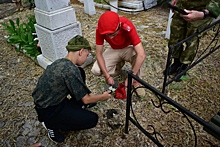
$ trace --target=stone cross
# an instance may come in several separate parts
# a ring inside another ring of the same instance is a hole
[[[37,35],[39,40],[42,53],[42,54],[37,57],[37,58],[39,65],[43,67],[44,69],[54,61],[61,58],[64,58],[67,54],[66,46],[69,40],[73,37],[77,35],[82,35],[81,26],[80,22],[76,21],[75,11],[71,5],[70,7],[70,0],[35,0],[35,4],[36,6],[34,11],[37,24],[35,24],[35,27]]]

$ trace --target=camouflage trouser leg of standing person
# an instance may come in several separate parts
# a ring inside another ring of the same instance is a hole
[[[170,38],[168,45],[173,45],[184,39],[197,32],[202,30],[206,27],[211,23],[213,19],[210,17],[208,17],[202,20],[200,20],[193,22],[189,22],[185,21],[182,17],[179,16],[179,14],[174,14],[172,21],[171,27],[171,31]],[[186,42],[185,48],[183,45],[182,45],[174,49],[172,54],[174,58],[179,58],[181,63],[188,64],[190,64],[193,60],[196,54],[199,43],[199,37],[201,36],[197,36]]]

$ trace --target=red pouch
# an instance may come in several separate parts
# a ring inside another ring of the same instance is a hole
[[[117,99],[126,99],[127,97],[126,93],[125,86],[124,84],[120,83],[118,87],[115,91],[115,96],[113,96]]]

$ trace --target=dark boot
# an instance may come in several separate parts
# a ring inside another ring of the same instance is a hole
[[[178,74],[185,70],[188,66],[188,64],[183,64],[182,62],[182,65],[180,67],[177,72]],[[177,82],[181,82],[182,81],[181,78],[182,76],[186,76],[186,71],[183,75],[175,80]]]
[[[179,69],[182,71],[184,71],[188,66],[188,64],[182,64],[181,68]]]
[[[180,58],[174,58],[174,62],[168,69],[168,75],[172,75],[177,72],[180,67],[182,64],[179,59]],[[165,70],[164,73],[165,75]]]

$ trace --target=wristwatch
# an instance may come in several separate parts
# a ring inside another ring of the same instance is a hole
[[[203,10],[202,11],[204,14],[204,18],[206,18],[209,14],[208,15],[207,11]]]

